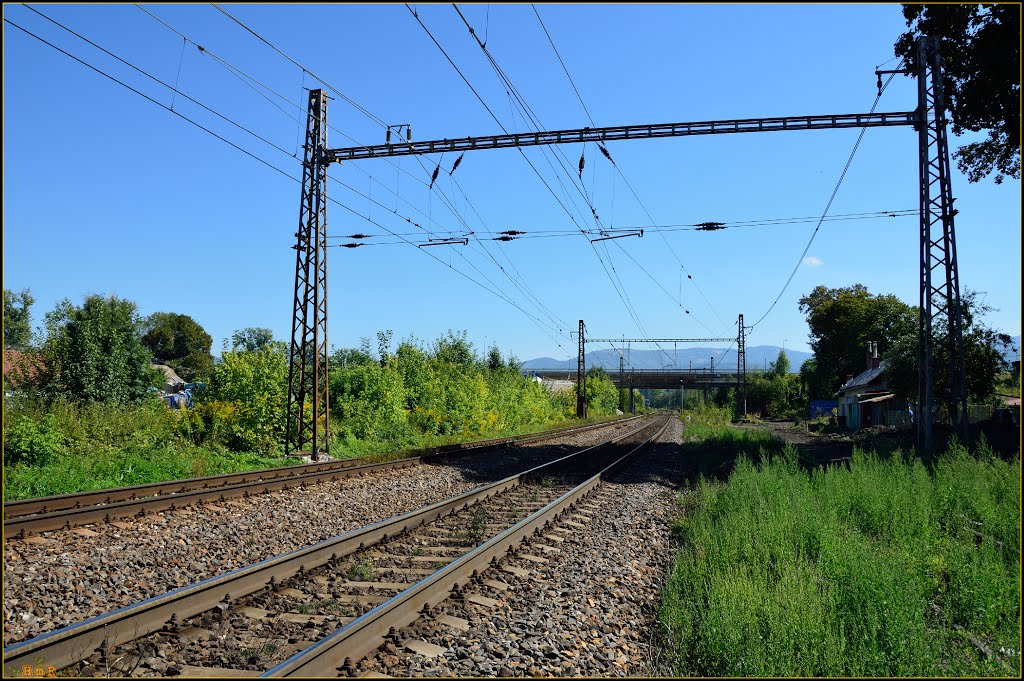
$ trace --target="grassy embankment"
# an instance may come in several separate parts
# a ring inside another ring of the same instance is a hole
[[[300,459],[231,451],[220,445],[197,446],[182,436],[176,416],[158,403],[121,408],[97,404],[85,406],[57,404],[45,414],[24,421],[12,417],[13,425],[5,423],[5,459],[3,471],[3,497],[5,501],[293,465],[302,463]],[[409,449],[396,450],[393,443],[368,440],[347,440],[332,442],[331,455],[340,459],[366,457],[368,461],[384,461],[408,456]],[[421,435],[413,447],[432,447],[480,439],[526,434],[577,424],[560,421],[460,437]],[[7,460],[7,448],[16,441],[19,452],[29,453],[15,461]],[[615,417],[600,417],[585,422],[593,423],[611,420]]]
[[[976,455],[953,446],[929,468],[901,454],[881,456],[856,450],[849,466],[802,471],[795,451],[779,442],[765,442],[715,422],[690,424],[686,432],[698,442],[683,443],[684,452],[697,456],[703,472],[713,473],[714,452],[753,454],[761,463],[741,455],[726,482],[701,477],[694,488],[680,496],[682,512],[674,527],[679,547],[663,593],[660,615],[666,673],[683,676],[1019,676],[1021,640],[1020,460],[1002,461],[982,446]]]

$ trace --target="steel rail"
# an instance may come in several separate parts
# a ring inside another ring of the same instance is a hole
[[[341,669],[363,658],[383,643],[388,632],[411,624],[424,612],[445,600],[453,590],[464,585],[498,559],[511,551],[524,540],[538,533],[583,498],[605,478],[625,465],[642,449],[663,433],[668,424],[667,419],[655,434],[573,489],[513,526],[419,582],[261,675],[265,677],[280,676],[300,676],[307,677],[336,676]]]
[[[252,565],[195,583],[33,638],[3,649],[4,675],[17,673],[24,665],[65,667],[85,659],[98,649],[118,645],[161,630],[175,618],[179,621],[228,603],[306,570],[317,567],[459,510],[569,463],[575,458],[616,443],[650,426],[643,426],[603,443],[587,447],[568,455],[442,501]]]
[[[23,537],[27,534],[102,522],[176,508],[204,501],[217,501],[311,484],[322,481],[356,476],[382,470],[403,468],[449,456],[461,456],[489,450],[532,443],[629,421],[635,417],[596,424],[590,424],[523,436],[514,436],[424,449],[414,456],[378,463],[363,463],[359,460],[338,461],[158,483],[9,502],[4,505],[3,533],[6,539]]]

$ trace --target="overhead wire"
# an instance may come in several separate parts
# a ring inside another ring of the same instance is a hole
[[[186,41],[194,44],[201,53],[208,55],[255,91],[260,92],[251,83],[255,83],[261,87],[302,112],[301,106],[244,71],[234,66],[205,47],[195,42],[160,18],[139,5],[135,5],[141,10]],[[566,327],[565,322],[557,317],[540,299],[532,290],[505,253],[506,258],[519,278],[519,282],[511,275],[495,260],[495,264],[520,292],[524,294],[528,302],[542,314],[549,317],[557,327]],[[405,173],[425,186],[437,192],[442,201],[452,214],[462,222],[467,230],[471,231],[468,224],[451,202],[446,200],[440,188],[434,189],[433,184],[428,184],[388,160],[393,165],[401,172]],[[426,231],[420,224],[406,216],[402,216],[398,211],[373,200],[365,194],[332,176],[331,180],[340,185],[371,201],[375,205],[379,206],[402,218],[407,222]],[[392,191],[389,187],[357,164],[353,164],[355,168],[369,177],[371,182],[376,180],[380,186],[394,195],[425,217],[429,216],[396,192]],[[300,67],[304,74],[309,73],[314,77],[318,77],[305,67],[276,47],[272,46],[279,53],[292,63]],[[354,143],[359,144],[354,138],[329,124],[329,128],[338,132]],[[301,121],[281,109],[283,113],[301,125]],[[430,174],[418,157],[417,160],[426,174]],[[279,150],[284,151],[279,146],[273,145]],[[290,155],[296,158],[297,152]],[[493,259],[489,252],[486,254]],[[266,99],[270,99],[260,93]],[[274,104],[279,110],[280,107]],[[460,256],[465,257],[461,252]],[[243,25],[248,30],[252,31]]]
[[[215,3],[210,4],[244,29],[298,67],[320,82],[327,88],[383,128],[389,127],[382,119],[330,84],[325,80],[281,50],[247,25]]]
[[[458,67],[419,17],[416,11],[406,4],[407,8],[430,38],[492,117],[503,131],[507,134],[507,130],[498,118]],[[558,203],[582,232],[584,231],[570,211],[565,206],[545,179],[526,155],[521,148],[517,148],[529,165]],[[612,278],[599,254],[597,254],[607,275]],[[616,286],[617,292],[622,299],[622,294]]]
[[[789,276],[779,293],[764,314],[750,326],[751,330],[763,321],[774,308],[788,288],[803,261],[823,223],[834,200],[845,178],[854,158],[865,135],[867,128],[865,127],[860,129],[857,139],[836,184],[820,217],[808,241]],[[869,115],[874,112],[885,90],[896,74],[892,72],[880,89],[869,111]],[[902,60],[895,70],[900,70],[906,60]]]
[[[919,209],[900,209],[846,214],[836,214],[826,217],[824,221],[844,221],[907,217],[916,217],[919,213]],[[793,224],[804,224],[817,221],[821,216],[806,218],[767,218],[755,220],[722,222],[723,229],[729,229],[759,227],[772,227]],[[671,232],[682,231],[703,231],[694,223],[679,223],[664,225],[621,225],[617,228],[604,230],[587,230],[589,235],[600,235],[624,231],[651,231],[662,230]],[[576,230],[564,229],[539,229],[520,225],[515,229],[517,233],[510,240],[517,241],[542,238],[574,237],[580,232]],[[466,229],[442,228],[433,231],[438,234],[464,234]]]
[[[135,94],[168,111],[269,168],[301,185],[301,180],[222,136],[205,126],[175,110],[102,70],[4,17],[5,22],[77,62],[127,89]],[[450,264],[445,262],[432,253],[421,249],[417,249],[445,265],[462,276],[510,304],[536,323],[547,334],[543,321],[517,304],[499,291],[488,287]],[[328,200],[364,220],[414,246],[414,243],[397,235],[384,225],[362,214],[329,195]],[[562,347],[555,336],[550,337]]]
[[[543,126],[532,109],[486,47],[476,35],[475,31],[456,4],[453,3],[453,7],[485,55],[498,76],[505,86],[507,92],[511,92],[525,117],[532,122],[536,128],[543,130]],[[617,272],[614,267],[614,263],[610,262],[611,269],[610,273],[599,250],[588,237],[588,240],[628,313],[642,333],[646,334],[641,321]],[[580,193],[588,205],[596,222],[601,224],[592,201],[581,182],[577,184],[576,179],[571,172],[564,165],[568,161],[561,150],[556,146],[552,153],[574,186]],[[502,129],[507,135],[507,130],[458,68],[419,17],[407,4],[406,6],[463,79]],[[523,150],[517,148],[554,196],[550,187],[530,161]],[[586,237],[585,231],[557,197],[555,198]],[[606,256],[610,259],[610,255],[605,247]],[[561,179],[556,175],[556,178],[561,185]],[[548,159],[547,152],[543,156]]]
[[[531,3],[534,12],[557,58],[592,126],[597,127],[572,77],[535,5]],[[635,190],[604,145],[599,145],[599,149],[612,165],[653,224],[655,221]],[[686,273],[689,280],[694,286],[724,327],[728,326],[707,299],[703,292],[665,236],[660,234],[674,257]]]

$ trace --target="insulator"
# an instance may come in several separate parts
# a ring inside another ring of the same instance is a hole
[[[585,150],[582,154],[581,152],[581,157],[579,163],[579,172],[581,176],[585,165]]]
[[[359,239],[368,238],[371,236],[370,235],[363,234],[359,233],[357,234],[350,235],[346,238]]]
[[[449,173],[449,175],[451,175],[459,165],[465,153],[464,151],[456,160],[453,165]]]
[[[405,127],[407,127],[407,142],[411,142],[411,124]]]
[[[440,167],[440,166],[439,162],[438,164],[433,172],[431,180],[430,185],[431,188],[438,176]]]
[[[391,129],[389,126],[386,133],[386,144],[390,145],[391,141]]]
[[[514,236],[519,235],[526,234],[526,232],[515,230],[507,230],[498,233],[504,235],[509,235]]]
[[[687,278],[692,280],[692,275],[688,275],[690,274],[686,275],[689,277]]]
[[[614,162],[610,155],[608,151],[602,144],[598,143],[598,147],[599,149],[608,160],[614,164]]]
[[[515,237],[511,236],[501,236],[493,239],[491,240],[503,241],[507,242],[510,241],[515,240]]]
[[[355,242],[351,243],[342,244],[343,247],[348,248],[355,248],[365,245],[360,243],[353,243]]]

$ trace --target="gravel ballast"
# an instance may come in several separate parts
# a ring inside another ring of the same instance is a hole
[[[670,523],[676,511],[675,495],[683,476],[678,444],[681,440],[681,424],[674,418],[650,456],[595,492],[578,508],[589,518],[587,531],[571,525],[559,541],[540,537],[525,553],[545,557],[544,564],[520,557],[509,559],[505,564],[530,571],[526,576],[492,569],[482,576],[508,585],[507,590],[480,585],[466,590],[498,601],[491,606],[447,600],[430,616],[424,617],[400,633],[400,640],[388,642],[361,664],[359,672],[375,672],[395,676],[641,676],[655,669],[653,641],[657,623],[656,613],[661,587],[670,558]],[[469,629],[461,633],[437,618],[442,615],[468,621]],[[421,642],[430,643],[436,656],[420,654]]]
[[[21,540],[10,540],[4,544],[4,646],[10,645],[150,597],[284,553],[432,503],[568,453],[570,449],[597,443],[638,426],[633,424],[619,424],[534,445],[399,470],[377,472],[362,477],[322,482],[308,488],[266,494],[162,512],[140,519],[51,532]]]

